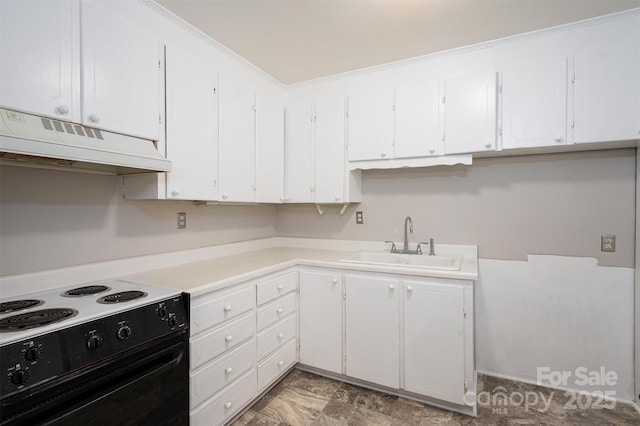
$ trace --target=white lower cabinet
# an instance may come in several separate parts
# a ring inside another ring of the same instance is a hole
[[[190,369],[190,424],[195,425],[218,426],[229,422],[245,408],[268,386],[276,381],[298,361],[297,293],[299,272],[290,270],[235,285],[193,298],[191,306]]]
[[[323,272],[302,270],[300,274],[300,363],[339,374],[342,373],[343,349],[343,280],[341,272]]]
[[[393,388],[399,388],[400,370],[400,304],[401,282],[394,278],[347,274],[345,278],[346,288],[346,321],[345,326],[346,340],[346,374],[351,377]]]
[[[463,284],[444,284],[437,280],[428,279],[420,281],[404,281],[404,390],[463,405],[466,391],[465,384],[472,383],[473,377],[467,378],[467,372],[465,368],[466,348],[465,334],[466,320],[465,288]]]

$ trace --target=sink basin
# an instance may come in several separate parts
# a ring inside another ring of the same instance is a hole
[[[361,252],[340,261],[347,262],[382,265],[426,268],[444,270],[460,270],[462,259],[458,257],[435,256],[394,253],[372,252]]]

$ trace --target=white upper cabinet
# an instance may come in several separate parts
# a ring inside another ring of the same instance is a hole
[[[419,85],[398,87],[395,92],[395,158],[421,157],[442,154],[441,143],[440,124],[442,116],[440,109],[441,101],[439,82],[432,82]]]
[[[354,94],[349,96],[348,101],[348,161],[385,159],[393,156],[394,123],[394,89],[379,88],[374,90]]]
[[[164,66],[163,61],[164,47],[158,40],[142,30],[136,23],[113,13],[107,0],[82,1],[81,12],[82,92],[82,123],[89,126],[154,140],[159,140],[162,127],[161,118],[164,102],[161,98],[163,87]]]
[[[636,42],[578,54],[574,58],[574,63],[572,79],[573,83],[573,143],[581,143],[623,140],[632,140],[640,138],[640,45]]]
[[[37,1],[1,0],[0,8],[0,106],[70,121],[80,122],[79,87],[79,2],[64,0],[43,0]]]
[[[380,277],[373,275],[352,275],[348,274],[346,280],[346,375],[396,389],[399,389],[400,361],[400,343],[399,339],[400,319],[400,296],[402,292],[401,282],[392,278]]]
[[[497,87],[497,74],[493,70],[452,79],[447,79],[445,83],[445,154],[454,154],[469,153],[495,150],[496,144],[496,109]]]
[[[502,149],[543,147],[566,144],[567,122],[567,57],[562,57],[545,59],[505,68],[502,72]]]
[[[339,97],[320,99],[315,105],[314,123],[315,129],[315,172],[314,201],[318,203],[333,203],[348,202],[349,198],[345,191],[346,162],[345,157],[345,126],[344,99]]]
[[[314,164],[314,148],[313,141],[315,129],[312,124],[313,116],[313,104],[305,102],[288,106],[285,112],[285,191],[283,201],[293,203],[308,203],[313,202]]]
[[[359,172],[347,172],[345,154],[345,117],[344,98],[336,96],[321,99],[314,103],[303,103],[287,107],[285,139],[285,202],[294,203],[339,204],[355,201],[359,182],[353,183],[359,179]]]
[[[464,405],[465,385],[465,333],[464,290],[462,286],[420,282],[407,280],[404,284],[404,364],[405,390],[458,404]]]
[[[342,370],[343,323],[342,318],[343,304],[342,275],[338,273],[300,271],[300,362],[307,365],[340,374]]]
[[[209,200],[217,200],[218,158],[218,74],[211,60],[207,56],[186,51],[169,45],[166,54],[166,101],[167,105],[166,142],[167,157],[172,163],[172,169],[166,176],[166,199]]]
[[[256,151],[255,158],[255,201],[265,203],[279,203],[283,201],[284,195],[284,107],[257,92],[256,99],[256,135],[255,147]]]
[[[221,201],[232,202],[255,202],[255,92],[245,84],[221,73],[220,77],[219,98],[219,194]]]

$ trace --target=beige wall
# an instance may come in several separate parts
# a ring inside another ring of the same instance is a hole
[[[328,208],[324,216],[319,216],[313,206],[300,205],[279,207],[277,229],[278,235],[365,240],[389,240],[402,241],[404,217],[412,216],[415,233],[409,240],[416,242],[432,237],[439,243],[478,244],[481,258],[524,260],[527,254],[548,254],[596,257],[601,265],[633,267],[635,243],[635,149],[618,150],[482,159],[476,159],[472,166],[439,167],[419,169],[368,171],[363,173],[363,203],[348,208],[344,216],[339,216],[337,208]],[[600,234],[617,235],[617,253],[600,253]],[[355,210],[364,211],[364,225],[355,225]]]
[[[275,206],[196,206],[191,202],[161,201],[124,201],[120,194],[120,177],[5,166],[0,166],[0,275],[9,275],[127,257],[200,247],[275,235],[276,211]],[[176,212],[187,212],[187,230],[176,230]]]

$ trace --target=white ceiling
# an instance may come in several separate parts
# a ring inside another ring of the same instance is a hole
[[[640,6],[640,0],[155,0],[155,1],[282,82],[288,84],[361,68],[395,61],[588,18]]]

